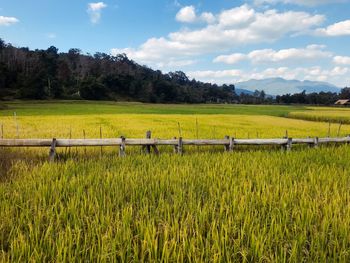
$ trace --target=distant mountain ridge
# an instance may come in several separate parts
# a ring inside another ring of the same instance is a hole
[[[235,88],[235,91],[237,95],[246,94],[251,95],[255,92],[250,90],[244,89]]]
[[[243,82],[235,83],[236,90],[242,90],[243,93],[245,93],[244,90],[251,91],[260,90],[264,90],[266,94],[276,95],[280,95],[290,93],[290,94],[299,93],[304,90],[308,93],[318,92],[336,92],[336,93],[340,92],[340,88],[332,84],[325,82],[311,81],[307,80],[303,81],[297,80],[288,80],[281,78],[269,78],[265,79],[258,80],[254,79]]]

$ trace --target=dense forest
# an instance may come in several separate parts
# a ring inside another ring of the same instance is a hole
[[[189,79],[186,74],[180,71],[163,74],[158,70],[153,70],[145,66],[140,65],[131,60],[124,54],[113,56],[103,53],[97,53],[93,55],[84,54],[78,49],[71,49],[66,53],[59,53],[57,48],[52,46],[45,50],[30,50],[26,48],[18,48],[6,43],[0,39],[0,99],[76,99],[99,100],[128,100],[157,103],[189,103],[224,102],[231,103],[237,101],[237,97],[234,91],[234,85],[224,85],[220,86]]]
[[[45,50],[31,50],[27,48],[18,48],[0,39],[0,100],[25,99],[75,99],[98,100],[133,101],[157,103],[226,103],[267,104],[275,103],[288,104],[293,103],[329,105],[341,98],[350,99],[350,88],[344,88],[340,94],[325,92],[307,94],[303,92],[298,94],[290,94],[274,97],[266,95],[264,91],[256,91],[250,94],[242,93],[238,96],[235,91],[235,85],[217,85],[189,79],[184,72],[178,71],[165,74],[158,70],[154,70],[130,60],[125,54],[114,56],[105,53],[83,54],[80,49],[72,48],[66,53],[60,53],[56,47],[52,46]]]

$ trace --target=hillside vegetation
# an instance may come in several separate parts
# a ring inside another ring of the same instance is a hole
[[[165,74],[158,70],[153,70],[145,66],[142,66],[127,58],[125,54],[114,56],[98,52],[94,55],[84,54],[79,49],[73,48],[66,53],[59,53],[57,48],[52,46],[45,50],[30,50],[26,48],[18,48],[6,43],[0,39],[0,99],[56,99],[60,98],[69,99],[136,101],[157,103],[161,102],[165,103],[174,102],[178,103],[233,102],[237,96],[234,91],[234,85],[224,85],[220,86],[189,79],[184,72],[178,71]]]

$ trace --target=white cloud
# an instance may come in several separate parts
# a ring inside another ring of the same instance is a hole
[[[255,13],[254,18],[248,22],[244,26],[240,27],[232,21],[228,21],[223,18],[219,23],[197,30],[191,31],[187,30],[176,32],[169,34],[167,41],[172,42],[178,42],[189,45],[193,50],[204,52],[200,50],[211,51],[217,51],[233,47],[239,45],[252,43],[271,42],[291,33],[305,30],[321,23],[324,19],[324,17],[320,15],[313,15],[303,12],[295,12],[291,11],[283,13],[279,13],[274,10],[270,10],[263,13]],[[247,10],[247,15],[250,15],[250,10]],[[298,20],[298,24],[294,22]]]
[[[246,5],[224,11],[212,17],[217,18],[214,22],[196,30],[185,29],[171,33],[167,37],[153,38],[149,39],[138,48],[116,49],[111,50],[112,53],[123,52],[136,61],[153,66],[160,62],[164,62],[174,60],[179,56],[183,60],[196,55],[215,53],[221,51],[226,51],[230,49],[241,45],[272,42],[281,38],[284,36],[313,29],[324,21],[325,17],[321,15],[314,15],[304,12],[286,11],[288,12],[279,12],[275,10],[268,10],[264,12],[258,12]],[[193,21],[193,14],[186,16],[183,14],[192,13],[187,11],[180,16],[182,21]],[[230,14],[238,17],[239,19],[230,17]],[[198,16],[195,16],[197,22]],[[205,16],[210,17],[210,15]]]
[[[0,16],[0,26],[9,26],[19,22],[19,20],[17,18],[13,17]]]
[[[350,20],[345,20],[331,25],[325,28],[319,28],[315,30],[316,35],[323,36],[331,36],[329,37],[336,36],[341,36],[350,35]]]
[[[235,64],[242,61],[247,59],[247,55],[246,54],[238,53],[233,53],[235,54],[227,55],[221,55],[216,57],[213,61],[213,62],[217,63],[234,64]]]
[[[125,53],[128,57],[136,61],[136,62],[146,64],[157,68],[173,70],[174,69],[180,69],[183,67],[195,64],[197,61],[192,59],[188,59],[187,52],[182,53],[182,50],[186,50],[186,46],[177,45],[176,43],[167,42],[164,38],[159,39],[153,38],[144,43],[139,50],[134,49],[130,48],[118,49],[111,49],[111,54],[114,55]]]
[[[195,78],[202,81],[215,83],[222,84],[224,83],[229,84],[245,81],[252,79],[258,79],[275,78],[280,77],[288,80],[292,80],[296,79],[301,80],[326,81],[337,85],[341,87],[349,84],[345,82],[347,81],[347,76],[350,72],[350,68],[346,67],[336,67],[328,69],[324,69],[318,66],[313,67],[300,67],[292,68],[286,67],[268,68],[263,70],[259,70],[255,69],[250,71],[245,71],[233,69],[234,70],[226,70],[212,71],[208,70],[202,71],[192,71],[187,73],[191,78]]]
[[[195,7],[193,6],[187,6],[182,8],[181,8],[177,14],[176,15],[176,20],[180,22],[189,23],[191,23],[195,21],[196,19],[196,14]]]
[[[183,69],[183,67],[189,66],[197,63],[197,61],[195,60],[184,60],[172,59],[172,60],[165,62],[158,62],[156,65],[157,68],[162,69]]]
[[[107,5],[105,3],[101,2],[97,2],[95,3],[89,3],[88,5],[88,9],[92,10],[93,11],[98,11],[102,10],[102,9],[107,7]]]
[[[211,24],[215,22],[216,20],[215,16],[212,13],[208,12],[203,12],[199,18],[199,20],[203,21],[209,24]]]
[[[200,15],[199,16],[196,14],[196,10],[194,6],[188,6],[181,8],[179,11],[176,15],[176,20],[183,23],[187,23],[204,22],[208,24],[211,24],[215,22],[216,20],[215,16],[212,13],[208,12],[204,12]]]
[[[329,75],[330,74],[332,76],[342,76],[348,73],[349,72],[349,68],[344,67],[340,67],[338,66],[334,68],[330,71]]]
[[[256,15],[254,10],[248,7],[250,6],[247,5],[242,5],[242,6],[235,8],[223,11],[219,16],[219,24],[220,26],[233,28],[246,26],[247,25],[251,23],[256,19]]]
[[[217,79],[224,78],[231,78],[231,77],[235,78],[239,77],[244,73],[240,70],[236,70],[234,69],[232,70],[228,70],[214,71],[210,70],[204,71],[194,71],[188,72],[189,76],[200,79],[207,78]]]
[[[346,56],[335,56],[333,60],[334,62],[335,63],[339,65],[350,65],[350,57]]]
[[[102,8],[103,9],[107,7],[107,6],[108,5],[103,2],[97,2],[93,3],[89,3],[88,6],[87,13],[89,14],[91,23],[95,24],[98,23],[101,17]]]
[[[284,49],[277,51],[271,49],[259,50],[254,51],[248,54],[248,58],[255,64],[261,63],[278,62],[302,62],[304,63],[310,60],[317,60],[323,58],[328,58],[332,56],[332,53],[323,50],[324,46],[311,45],[301,49],[294,48],[288,49]]]
[[[307,6],[314,6],[327,4],[344,3],[348,2],[348,0],[256,0],[253,2],[257,5],[268,4],[276,4],[280,3],[289,4],[293,4]]]
[[[322,58],[330,58],[332,55],[332,53],[324,50],[325,46],[321,45],[309,45],[305,48],[294,48],[278,50],[269,49],[255,50],[247,54],[237,53],[229,55],[222,55],[215,58],[213,62],[220,62],[228,64],[235,64],[239,62],[245,60],[250,60],[253,64],[270,63],[275,62],[273,63],[282,62],[286,63],[295,62],[304,62],[318,60]]]

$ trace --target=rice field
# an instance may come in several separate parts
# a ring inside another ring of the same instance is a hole
[[[321,107],[317,108],[315,107],[311,107],[306,111],[300,111],[292,112],[288,113],[288,117],[296,119],[300,119],[314,121],[328,122],[337,123],[343,123],[350,124],[350,108],[346,107],[342,108],[338,107],[330,108]]]
[[[329,146],[315,149],[304,147],[293,148],[291,152],[282,151],[278,148],[240,148],[229,154],[220,148],[186,148],[183,156],[171,154],[172,149],[162,148],[160,156],[140,154],[137,148],[127,148],[127,157],[119,158],[117,154],[118,149],[104,148],[101,156],[100,148],[60,150],[57,163],[46,163],[48,149],[0,149],[0,262],[7,262],[194,262],[350,262],[350,146]],[[251,106],[248,114],[225,113],[201,112],[193,106],[188,106],[191,113],[172,112],[167,114],[161,113],[164,104],[149,111],[147,104],[137,113],[139,105],[129,104],[129,113],[117,108],[115,113],[102,109],[98,112],[83,114],[86,105],[75,105],[72,114],[62,105],[58,103],[55,110],[50,109],[50,104],[31,110],[11,105],[1,112],[0,121],[3,125],[5,138],[43,138],[62,137],[82,138],[84,130],[88,138],[99,138],[101,128],[103,137],[144,137],[147,130],[152,130],[154,137],[169,138],[181,134],[185,138],[223,138],[226,134],[237,138],[258,137],[283,137],[287,129],[290,137],[314,136],[327,135],[328,123],[283,118],[278,112],[288,113],[292,108],[262,110]],[[350,125],[343,125],[341,134],[350,134]],[[230,111],[235,111],[235,106],[225,106]],[[187,105],[170,106],[185,109]],[[336,134],[338,127],[332,127],[332,132]],[[17,114],[13,117],[13,108]]]

